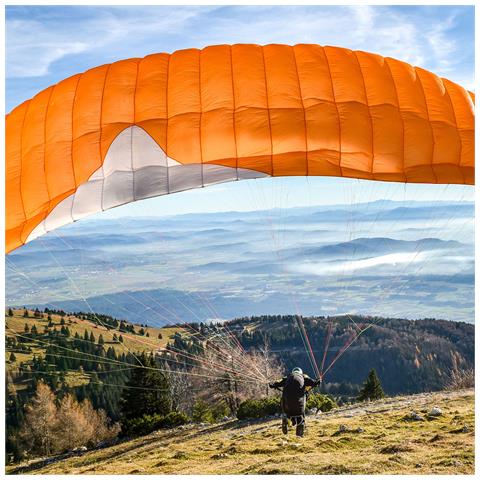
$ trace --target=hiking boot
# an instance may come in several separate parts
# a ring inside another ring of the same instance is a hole
[[[296,430],[296,434],[298,437],[302,437],[304,436],[305,428],[305,424],[306,423],[302,422],[298,424],[297,423]]]
[[[282,433],[286,435],[288,432],[288,419],[286,418],[282,418]]]

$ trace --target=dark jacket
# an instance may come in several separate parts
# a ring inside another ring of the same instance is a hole
[[[319,380],[315,380],[304,374],[293,373],[270,385],[273,388],[283,388],[281,404],[283,413],[290,417],[304,415],[306,403],[306,389],[309,387],[316,387],[320,382]]]

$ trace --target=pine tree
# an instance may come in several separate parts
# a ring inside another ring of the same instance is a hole
[[[105,341],[104,343],[103,335],[101,334],[100,333],[98,341],[98,345],[104,345]]]
[[[161,333],[158,334],[158,339],[162,339],[163,337]]]
[[[165,415],[171,411],[170,385],[168,379],[165,374],[158,370],[153,356],[142,353],[139,358],[141,363],[145,368],[138,366],[133,370],[131,376],[122,393],[122,415],[124,419],[138,418],[146,414],[151,415],[156,414]]]
[[[116,334],[114,332],[113,337],[113,341],[116,342],[118,341],[118,338]]]
[[[95,343],[95,337],[93,333],[94,332],[90,332],[89,340],[91,343]]]
[[[12,317],[14,314],[13,315],[13,311],[10,307],[8,310],[8,316]]]
[[[27,318],[29,317],[29,313],[27,309],[24,309],[23,317]]]
[[[9,359],[12,363],[16,361],[16,357],[14,353],[15,352],[11,352]]]
[[[26,322],[24,326],[24,331],[25,333],[29,333],[30,332],[30,328],[28,324]]]
[[[116,360],[117,358],[116,359],[115,349],[111,346],[109,346],[106,353],[106,357],[110,359]]]
[[[122,335],[120,335],[118,339],[119,342],[122,343],[123,343],[124,340]]]
[[[68,359],[63,356],[58,356],[60,357],[56,357],[56,361],[55,363],[59,371],[64,371],[68,370]]]
[[[384,398],[385,395],[375,369],[371,369],[357,398],[358,401],[374,400]]]

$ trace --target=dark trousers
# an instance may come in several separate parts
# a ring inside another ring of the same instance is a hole
[[[287,414],[287,418],[291,421],[293,427],[294,426],[299,425],[303,423],[305,423],[305,415],[288,416]]]

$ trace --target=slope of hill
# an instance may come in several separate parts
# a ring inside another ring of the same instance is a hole
[[[390,398],[377,402],[340,408],[328,413],[307,418],[307,433],[305,438],[299,440],[291,431],[287,438],[281,432],[278,418],[250,422],[230,421],[214,425],[187,425],[180,429],[157,431],[150,435],[92,451],[74,453],[61,457],[36,460],[6,467],[8,474],[205,474],[409,474],[414,475],[437,474],[474,474],[474,394],[473,390],[453,392],[441,392],[404,397]],[[425,421],[406,421],[412,410],[418,411]],[[428,412],[436,405],[443,411],[441,416],[428,419]],[[340,431],[340,424],[346,427]]]
[[[70,350],[69,340],[89,343],[105,352],[110,348],[114,349],[116,355],[127,355],[132,352],[153,351],[165,347],[175,333],[183,331],[181,327],[156,328],[131,324],[127,322],[113,319],[100,314],[68,314],[64,312],[54,312],[48,313],[28,311],[28,317],[24,316],[25,310],[14,309],[11,316],[5,316],[6,331],[7,372],[16,373],[12,376],[16,391],[20,391],[29,387],[32,378],[28,379],[28,371],[33,365],[34,357],[46,357],[56,354],[48,350],[54,347],[60,348],[59,352],[67,358],[79,357],[86,364],[97,359],[98,352],[91,351],[82,353]],[[65,368],[65,380],[71,386],[78,386],[89,383],[92,375],[83,366],[81,375],[74,369]],[[45,375],[59,373],[54,369]],[[34,329],[39,333],[33,334]],[[99,359],[99,366],[103,361]],[[64,333],[68,328],[68,334]]]
[[[437,390],[449,383],[451,373],[456,368],[466,371],[474,368],[474,326],[466,323],[427,319],[415,321],[395,318],[351,316],[309,317],[302,319],[316,359],[320,367],[324,355],[324,370],[329,369],[324,379],[324,392],[336,395],[354,395],[358,385],[362,383],[371,368],[375,368],[387,393],[391,395]],[[111,347],[117,356],[161,349],[169,343],[178,351],[186,350],[195,355],[196,344],[182,341],[182,335],[191,341],[192,324],[182,327],[175,325],[159,328],[135,325],[100,315],[79,315],[50,313],[50,321],[46,313],[37,319],[31,311],[28,318],[23,317],[23,310],[14,310],[12,317],[6,317],[7,331],[7,360],[13,352],[15,359],[8,362],[7,371],[17,371],[22,366],[31,366],[34,354],[46,356],[48,345],[60,345],[60,350],[51,351],[52,355],[73,355],[64,351],[77,336],[77,342],[90,343],[95,350],[85,350],[76,363],[62,367],[70,381],[78,386],[89,381],[93,372],[102,373],[101,366],[85,365],[92,354],[105,356]],[[228,331],[235,333],[245,350],[259,350],[267,342],[271,351],[288,370],[299,365],[310,374],[314,375],[295,317],[291,315],[242,317],[226,323]],[[350,340],[358,328],[369,328],[342,353],[342,349]],[[19,389],[27,388],[26,371],[21,375],[14,375]],[[24,332],[26,323],[30,329],[35,325],[38,333],[34,338]],[[223,323],[218,323],[219,330],[209,332],[214,335],[224,332]],[[81,382],[76,370],[83,364],[84,373]],[[68,327],[68,339],[60,331]],[[56,356],[50,362],[59,367]],[[102,349],[98,344],[102,336]],[[83,350],[78,344],[75,349]],[[327,343],[330,328],[330,338]]]

